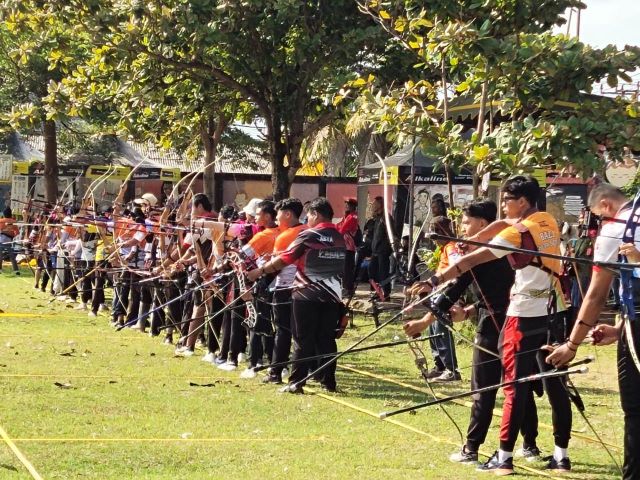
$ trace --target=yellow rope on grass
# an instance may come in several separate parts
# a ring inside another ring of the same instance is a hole
[[[436,442],[451,445],[459,448],[461,446],[456,442],[441,438],[424,431],[400,421],[390,418],[386,418],[381,420],[390,423],[423,436],[427,437]],[[305,388],[310,393],[312,393],[316,396],[347,407],[377,419],[379,418],[378,414],[369,410],[350,403],[336,397],[316,392],[311,389]],[[556,480],[566,480],[561,477],[555,477],[544,471],[533,468],[525,465],[517,464],[514,461],[514,466],[534,474]],[[488,458],[492,456],[483,451],[478,452]]]
[[[384,381],[398,385],[421,393],[430,394],[428,390],[411,384],[400,381],[384,376],[361,370],[351,367],[343,365],[338,365],[339,368],[350,371],[354,373]],[[595,443],[600,445],[600,441],[587,435],[575,432],[571,432],[572,436],[583,440],[590,443]],[[458,400],[454,400],[451,402],[462,406],[471,407],[473,403],[466,401]],[[606,442],[602,442],[607,446],[618,450],[623,451],[621,446]],[[552,426],[543,423],[539,423],[539,426],[548,430],[553,430]],[[497,417],[503,416],[501,411],[494,409],[492,414]],[[447,395],[439,394],[435,394],[439,398],[445,398]]]
[[[0,435],[4,441],[30,473],[33,479],[38,480],[43,480],[42,478],[31,463],[17,447],[10,437],[8,435],[4,429],[0,425]]]

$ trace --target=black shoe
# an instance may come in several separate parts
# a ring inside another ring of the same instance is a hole
[[[478,451],[472,451],[468,450],[466,445],[464,445],[461,451],[454,453],[450,455],[449,460],[453,462],[467,464],[478,464]]]
[[[558,472],[567,472],[571,471],[571,460],[567,457],[564,458],[557,462],[554,457],[550,456],[543,459],[549,462],[547,464],[544,468],[548,470],[552,470]]]
[[[539,459],[541,455],[541,453],[538,447],[534,445],[535,446],[523,446],[523,447],[516,451],[516,455],[525,459],[526,461],[531,462],[535,461]]]
[[[298,386],[295,384],[288,384],[282,388],[277,391],[280,393],[303,394],[304,393],[303,388]]]
[[[488,461],[482,465],[481,465],[475,470],[483,472],[494,472],[498,476],[503,476],[510,475],[514,473],[513,464],[513,459],[509,458],[503,462],[498,462],[498,451],[496,451]]]
[[[269,384],[267,383],[276,384],[281,384],[283,383],[282,379],[278,376],[267,375],[263,377],[262,382],[262,383]]]
[[[329,385],[321,384],[321,389],[329,393],[337,393],[337,388],[334,384],[333,386]]]
[[[441,376],[442,374],[445,370],[438,369],[437,367],[434,367],[427,373],[426,378],[428,379],[432,379]]]

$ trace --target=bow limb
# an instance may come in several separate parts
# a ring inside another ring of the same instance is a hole
[[[389,197],[389,189],[386,163],[385,163],[383,158],[378,154],[376,154],[381,164],[383,176],[383,187],[384,189],[383,193],[384,215],[385,225],[388,239],[392,248],[393,255],[396,260],[396,264],[398,264],[398,257],[396,249],[397,243],[395,240],[395,236],[391,224],[391,219],[389,211],[390,204]]]

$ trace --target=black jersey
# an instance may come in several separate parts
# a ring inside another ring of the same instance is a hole
[[[278,256],[288,265],[296,263],[297,271],[293,286],[293,299],[302,300],[328,302],[341,301],[341,278],[344,271],[345,251],[345,243],[343,235],[339,232],[334,224],[326,222],[300,232],[286,251]]]

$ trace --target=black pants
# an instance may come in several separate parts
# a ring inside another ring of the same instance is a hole
[[[114,290],[112,314],[113,319],[117,321],[120,316],[124,316],[126,315],[129,302],[129,297],[130,285],[125,274],[128,272],[122,272],[114,274]]]
[[[469,426],[467,432],[466,446],[469,451],[478,451],[479,447],[484,443],[491,424],[498,389],[473,395]],[[498,384],[501,378],[502,370],[500,359],[475,347],[473,353],[471,383],[472,390]],[[524,446],[529,447],[535,446],[538,433],[538,421],[537,410],[532,391],[530,389],[526,401],[525,416],[521,427],[521,431],[524,441]],[[477,333],[475,340],[475,344],[490,351],[497,352],[498,342],[498,333],[488,335]]]
[[[178,326],[182,320],[182,313],[184,310],[184,296],[179,300],[175,300],[167,306],[168,315],[167,318],[167,324],[175,327],[167,329],[167,334],[172,333],[174,328],[179,328]],[[165,286],[165,292],[166,302],[169,302],[183,295],[185,291],[186,277],[185,275],[181,275],[177,277],[170,283]]]
[[[344,270],[342,282],[343,289],[350,295],[355,289],[355,251],[346,251],[345,254]]]
[[[95,273],[95,287],[92,302],[91,308],[92,312],[97,313],[99,309],[100,305],[105,304],[105,299],[104,288],[107,275],[103,269],[105,269],[109,266],[103,261],[99,261],[97,265],[98,265],[99,269]]]
[[[150,333],[153,337],[159,335],[160,330],[159,329],[165,325],[165,320],[166,318],[164,309],[158,307],[166,303],[165,289],[161,282],[157,281],[153,281],[151,311],[152,310],[150,328]]]
[[[390,255],[383,255],[373,254],[370,259],[369,266],[369,278],[372,279],[381,284],[390,277]],[[381,286],[384,293],[385,297],[389,297],[391,290],[391,281]]]
[[[618,379],[622,409],[624,413],[624,455],[623,480],[636,480],[640,478],[640,373],[632,358],[629,348],[626,333],[624,333],[618,344]],[[637,352],[640,352],[640,345],[639,338],[640,328],[637,320],[633,325],[633,334]]]
[[[93,291],[94,286],[95,272],[93,272],[95,264],[95,261],[88,261],[80,260],[79,263],[81,265],[80,269],[81,275],[81,291],[82,289],[81,298],[83,304],[88,304],[92,298],[94,290]]]
[[[207,337],[207,344],[208,352],[212,353],[220,349],[220,338],[223,319],[223,315],[218,314],[225,306],[221,293],[217,294],[213,293],[211,303],[207,317],[205,320],[207,323],[206,333]]]
[[[274,300],[273,313],[275,329],[276,329],[275,335],[273,355],[271,359],[272,363],[285,362],[289,360],[292,340],[292,314],[291,291],[289,289],[276,291],[273,298]],[[271,368],[271,376],[280,378],[282,374],[283,366]]]
[[[315,355],[336,353],[337,349],[335,336],[339,318],[341,311],[341,307],[338,303],[328,302],[306,301],[293,299],[293,327],[292,331],[293,339],[293,350],[292,361]],[[335,372],[337,363],[333,362],[318,374],[318,379],[323,386],[334,390],[336,386]],[[289,383],[293,384],[298,382],[307,376],[309,367],[307,362],[293,363]]]
[[[538,349],[549,341],[547,315],[539,317],[508,317],[500,334],[499,343],[503,366],[505,382],[535,373],[536,362],[541,373],[554,368],[543,360],[548,353]],[[503,414],[500,432],[500,448],[505,451],[512,452],[519,432],[523,424],[532,386],[530,381],[504,387],[505,399],[503,405]],[[543,384],[551,405],[555,445],[561,448],[567,448],[572,424],[572,411],[567,391],[561,378],[543,379]]]

